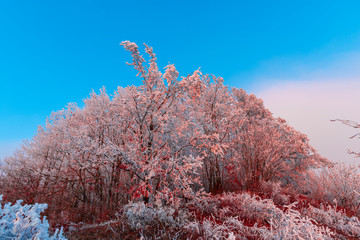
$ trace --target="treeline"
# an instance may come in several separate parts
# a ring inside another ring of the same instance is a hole
[[[97,219],[111,218],[117,210],[131,201],[138,201],[150,204],[179,206],[191,200],[211,194],[257,189],[263,182],[280,182],[284,186],[295,189],[299,192],[306,192],[306,182],[312,169],[331,165],[329,161],[320,156],[309,144],[307,137],[292,128],[282,119],[273,117],[270,111],[263,106],[262,100],[237,88],[230,89],[222,83],[224,79],[210,75],[204,75],[198,70],[186,77],[179,78],[179,74],[173,65],[166,66],[164,73],[159,71],[155,55],[150,47],[146,46],[149,62],[141,56],[136,44],[126,41],[121,44],[131,53],[134,67],[143,79],[143,85],[120,88],[110,97],[103,88],[99,94],[92,93],[82,109],[70,103],[65,110],[53,113],[44,126],[40,127],[31,141],[26,142],[10,157],[6,158],[1,168],[0,190],[5,200],[13,202],[21,198],[27,203],[44,202],[49,205],[48,213],[50,221],[59,223],[69,221],[93,221]]]

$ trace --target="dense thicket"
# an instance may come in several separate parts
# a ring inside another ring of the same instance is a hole
[[[222,78],[202,74],[199,70],[178,80],[179,75],[173,64],[166,66],[164,73],[159,71],[155,55],[150,47],[145,47],[150,59],[147,63],[140,54],[137,45],[126,41],[121,44],[131,53],[133,60],[132,64],[143,79],[143,85],[120,88],[110,97],[103,88],[99,94],[92,93],[82,108],[70,103],[65,110],[53,113],[44,126],[40,127],[31,141],[26,142],[10,157],[6,159],[1,169],[1,191],[7,200],[23,199],[27,202],[48,202],[52,221],[77,221],[92,220],[110,216],[130,201],[140,201],[153,204],[177,206],[210,193],[214,194],[226,191],[251,190],[259,187],[262,182],[279,181],[284,185],[291,186],[301,191],[302,182],[308,175],[310,170],[321,166],[330,165],[328,161],[320,156],[309,144],[307,137],[290,127],[284,120],[273,117],[270,111],[265,108],[262,101],[253,95],[247,94],[244,90],[225,86]]]

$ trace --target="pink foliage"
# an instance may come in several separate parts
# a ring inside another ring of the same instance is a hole
[[[53,217],[50,221],[65,223],[72,221],[93,221],[107,220],[115,215],[116,210],[130,203],[144,202],[145,210],[155,205],[178,209],[193,201],[201,201],[204,197],[226,191],[252,190],[259,189],[265,182],[276,182],[282,187],[289,186],[301,191],[307,175],[312,169],[331,164],[320,156],[309,144],[307,137],[292,128],[282,119],[274,118],[269,110],[265,108],[261,99],[240,89],[228,89],[221,77],[204,74],[199,70],[179,79],[179,74],[174,65],[167,65],[163,74],[159,69],[153,49],[145,45],[145,50],[149,58],[147,62],[134,42],[125,41],[120,44],[133,56],[131,64],[143,80],[143,85],[137,86],[119,87],[113,95],[109,96],[103,88],[98,95],[93,92],[84,102],[84,107],[80,108],[70,103],[66,108],[51,115],[44,126],[40,127],[31,141],[27,142],[11,157],[7,159],[1,169],[1,190],[9,200],[21,198],[28,202],[47,202]],[[256,205],[252,214],[259,214],[255,211],[278,211],[279,209],[260,208]],[[273,203],[257,201],[266,206],[274,207]],[[283,196],[279,201],[286,203],[287,199]],[[259,219],[248,212],[248,217]],[[249,206],[255,201],[251,198]]]

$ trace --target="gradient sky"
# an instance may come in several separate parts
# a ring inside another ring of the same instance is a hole
[[[39,125],[43,124],[52,111],[60,110],[69,102],[81,103],[93,89],[97,91],[104,85],[111,94],[117,86],[138,85],[141,81],[134,70],[125,64],[131,58],[119,44],[123,40],[135,41],[139,46],[144,42],[153,47],[161,67],[174,62],[181,75],[185,76],[200,67],[202,71],[224,77],[225,84],[254,92],[265,100],[265,104],[278,115],[283,116],[289,114],[289,108],[281,107],[284,101],[293,109],[290,100],[275,100],[285,91],[290,94],[300,88],[282,88],[292,82],[302,87],[314,88],[312,84],[322,90],[316,82],[326,83],[331,82],[345,86],[344,79],[353,82],[360,82],[360,73],[357,69],[360,58],[360,1],[195,1],[100,1],[22,1],[13,0],[0,2],[0,158],[10,154],[22,140],[31,138]],[[294,115],[285,117],[300,130],[306,131],[300,125],[309,122],[309,113],[302,112],[300,118]],[[358,101],[351,103],[343,101],[345,105],[354,104],[353,112]],[[351,89],[360,92],[360,86],[356,85]],[[347,91],[339,90],[344,95],[348,95]],[[303,99],[300,95],[296,101]],[[308,101],[300,101],[304,105]],[[328,153],[330,159],[333,153]],[[312,129],[309,134],[311,140]]]

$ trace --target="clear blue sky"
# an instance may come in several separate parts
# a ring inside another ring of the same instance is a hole
[[[226,85],[240,87],[252,91],[254,87],[253,75],[258,75],[262,65],[272,59],[307,59],[311,61],[323,60],[328,56],[344,51],[358,50],[360,31],[360,2],[355,1],[183,1],[24,1],[11,0],[0,2],[0,158],[17,144],[22,139],[31,138],[39,125],[43,124],[52,111],[60,110],[69,102],[80,102],[89,95],[93,88],[96,92],[104,85],[111,94],[117,86],[137,85],[141,82],[135,75],[135,70],[125,64],[131,58],[118,43],[124,40],[135,41],[139,46],[144,42],[153,47],[162,68],[168,63],[174,63],[181,75],[185,76],[199,67],[205,72],[224,77]]]

